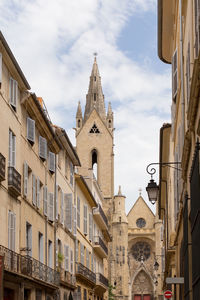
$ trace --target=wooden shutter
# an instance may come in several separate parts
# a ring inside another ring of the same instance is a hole
[[[73,209],[75,211],[73,212],[74,218],[73,222],[74,220],[74,234],[76,237],[77,233],[77,218],[76,220],[77,216],[76,207],[75,205]]]
[[[78,240],[75,240],[75,262],[78,262],[78,249],[79,251],[78,246]]]
[[[69,246],[68,245],[64,245],[64,250],[65,264],[65,270],[68,271],[69,271]]]
[[[12,235],[11,226],[11,215],[12,213],[9,209],[8,214],[8,248],[11,249],[11,239]]]
[[[9,166],[12,166],[12,132],[13,131],[9,130],[9,162],[8,160]]]
[[[92,241],[93,241],[93,217],[92,213],[89,213],[89,240]]]
[[[28,194],[28,165],[25,161],[24,164],[24,196],[26,196],[27,198]]]
[[[81,254],[80,252],[81,256],[81,264],[85,265],[84,264],[84,245],[80,244],[81,248],[80,251],[81,249]]]
[[[86,251],[86,266],[89,270],[89,252],[87,248]]]
[[[49,171],[53,173],[55,172],[55,154],[54,153],[49,151]]]
[[[93,253],[91,253],[91,268],[92,272],[94,272],[94,268],[93,257]]]
[[[73,258],[73,251],[71,248],[70,253],[70,271],[73,275],[73,267],[74,263]]]
[[[40,158],[43,158],[41,159],[46,160],[47,156],[47,143],[46,139],[41,136],[39,136],[39,154]]]
[[[61,201],[60,205],[61,203],[60,210],[60,220],[61,224],[64,224],[64,194],[62,190],[61,191]]]
[[[12,166],[15,167],[16,163],[16,137],[13,133],[12,135]]]
[[[58,266],[58,238],[56,238],[56,266]]]
[[[43,191],[43,212],[46,217],[47,215],[47,207],[48,209],[47,200],[47,194],[48,196],[47,186],[44,186]]]
[[[8,248],[11,250],[15,251],[15,241],[16,225],[16,215],[11,211],[9,211],[8,214]]]
[[[84,234],[87,235],[87,205],[84,205],[84,221],[83,219],[84,223]]]
[[[18,90],[18,86],[17,81],[16,81],[12,78],[10,78],[9,89],[9,94],[10,104],[16,109],[17,102]]]
[[[2,53],[0,53],[0,87],[1,89],[2,79],[2,66],[3,68],[2,59]]]
[[[77,225],[80,229],[80,199],[78,196],[77,201]]]
[[[37,183],[36,198],[36,204],[39,209],[40,206],[40,181],[38,177],[37,179]]]
[[[53,193],[49,193],[48,210],[48,219],[53,222],[54,220],[54,197]]]
[[[72,231],[72,194],[65,194],[65,225],[68,229],[68,230]]]
[[[74,171],[74,167],[71,161],[70,163],[70,184],[73,185],[73,181]]]
[[[37,206],[36,205],[36,179],[34,174],[32,174],[32,201],[33,205]]]
[[[56,197],[55,201],[56,203],[55,202],[56,205],[56,209],[55,207],[56,211],[56,216],[55,217],[57,221],[58,219],[58,185],[56,185],[56,189],[55,196]]]
[[[93,257],[93,263],[94,267],[93,265],[94,271],[95,274],[96,272],[96,257]]]
[[[10,129],[9,132],[9,166],[11,167],[15,167],[16,155],[16,137]]]
[[[35,121],[28,117],[27,118],[27,139],[32,143],[36,142],[35,141]]]
[[[172,97],[175,102],[176,100],[176,98],[178,86],[178,62],[177,49],[176,49],[173,55],[172,60]]]

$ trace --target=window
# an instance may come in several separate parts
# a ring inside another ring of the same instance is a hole
[[[87,235],[87,205],[84,205],[84,220],[83,218],[84,224],[83,223],[84,227],[83,225],[84,228],[84,234]]]
[[[9,90],[9,98],[11,106],[16,110],[18,97],[18,85],[17,81],[10,77]]]
[[[87,248],[86,251],[86,266],[89,270],[89,252]]]
[[[53,265],[52,261],[53,263],[53,255],[52,257],[53,252],[52,241],[50,240],[48,240],[48,265],[51,269]]]
[[[142,228],[146,226],[146,222],[145,219],[141,218],[138,218],[136,222],[136,224],[138,228]]]
[[[74,209],[73,216],[74,214],[74,221],[73,219],[74,223],[74,234],[76,237],[77,233],[77,218],[76,220],[77,216],[76,207],[75,205],[73,209]]]
[[[90,130],[89,134],[90,133],[100,133],[100,132],[95,123],[94,124]]]
[[[81,122],[79,118],[78,121],[78,128],[80,128]]]
[[[69,271],[69,246],[68,245],[64,245],[64,262],[65,270],[68,271]]]
[[[65,154],[65,176],[68,177],[68,158]]]
[[[32,225],[27,222],[26,223],[26,242],[27,254],[31,256],[32,256]]]
[[[87,300],[87,291],[88,290],[84,289],[84,300]]]
[[[80,199],[78,196],[77,201],[77,225],[80,229]]]
[[[44,186],[43,191],[43,212],[46,217],[48,212],[47,209],[48,211],[48,198],[47,200],[48,196],[48,193],[47,186]]]
[[[37,206],[36,205],[36,179],[34,174],[32,174],[32,201],[33,205]]]
[[[27,198],[28,194],[28,165],[25,161],[24,164],[24,196],[26,196]]]
[[[39,261],[43,263],[43,234],[39,232],[38,237],[38,251]]]
[[[93,217],[92,213],[89,213],[89,240],[92,241],[93,241]]]
[[[39,155],[42,160],[46,160],[47,158],[47,140],[41,136],[39,136]]]
[[[94,93],[94,101],[96,101],[96,93]]]
[[[56,188],[55,197],[55,206],[56,204],[55,211],[56,209],[55,213],[55,217],[57,221],[58,219],[58,196],[60,193],[60,189],[58,185],[56,183],[56,187],[54,188]]]
[[[49,151],[49,171],[52,173],[56,172],[55,171],[55,154],[54,153]]]
[[[16,161],[16,137],[12,131],[10,129],[9,132],[9,163],[8,161],[9,167],[15,167]]]
[[[38,289],[36,289],[36,300],[42,300],[42,290]]]
[[[70,250],[70,271],[73,275],[73,250]]]
[[[143,260],[143,261],[147,260],[150,256],[151,251],[150,246],[148,243],[144,242],[138,242],[132,246],[131,250],[132,254],[135,259],[135,260],[139,261]]]
[[[8,215],[8,248],[13,251],[15,251],[15,242],[16,226],[16,216],[14,212],[13,214],[13,212],[9,210]]]
[[[73,187],[73,180],[74,178],[73,179],[74,175],[74,167],[71,161],[70,163],[70,183]]]
[[[60,221],[63,226],[64,224],[64,194],[62,190],[60,192]]]
[[[72,231],[72,194],[66,194],[64,195],[65,205],[65,225],[68,229],[68,230]]]
[[[53,193],[49,193],[48,202],[48,217],[49,221],[53,221],[52,222],[54,221],[54,195]]]
[[[28,117],[27,118],[27,138],[28,140],[32,145],[35,141],[35,121]]]
[[[80,246],[80,256],[81,264],[84,265],[84,245],[82,244],[80,244],[81,248]]]

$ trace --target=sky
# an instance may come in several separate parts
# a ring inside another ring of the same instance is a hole
[[[157,0],[55,0],[0,0],[0,28],[31,87],[31,91],[44,100],[53,123],[65,128],[73,144],[75,145],[75,119],[78,100],[84,109],[91,71],[94,59],[93,53],[98,52],[97,61],[102,81],[102,85],[106,108],[111,101],[114,114],[115,174],[115,194],[117,194],[119,185],[121,185],[122,192],[126,197],[126,212],[128,212],[138,197],[140,187],[143,198],[148,202],[145,188],[150,178],[146,171],[146,166],[152,162],[159,162],[159,131],[163,123],[170,122],[171,84],[171,66],[160,61],[157,55]]]

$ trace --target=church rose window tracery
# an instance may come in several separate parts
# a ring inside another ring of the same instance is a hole
[[[135,259],[135,260],[140,261],[141,261],[141,259],[144,261],[148,259],[149,258],[151,253],[151,249],[149,244],[145,242],[138,242],[132,246],[131,250],[132,254]]]
[[[142,228],[146,226],[146,222],[144,218],[138,218],[136,222],[137,227]]]

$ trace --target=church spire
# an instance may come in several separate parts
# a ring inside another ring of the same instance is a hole
[[[106,116],[104,98],[103,91],[102,93],[101,79],[98,68],[96,57],[96,54],[95,56],[93,66],[90,78],[88,93],[86,97],[86,101],[84,117],[84,122],[87,120],[90,114],[95,108],[97,112],[98,112],[104,122],[106,122]]]
[[[82,111],[80,102],[79,100],[78,104],[76,116],[76,129],[79,130],[82,128]]]

